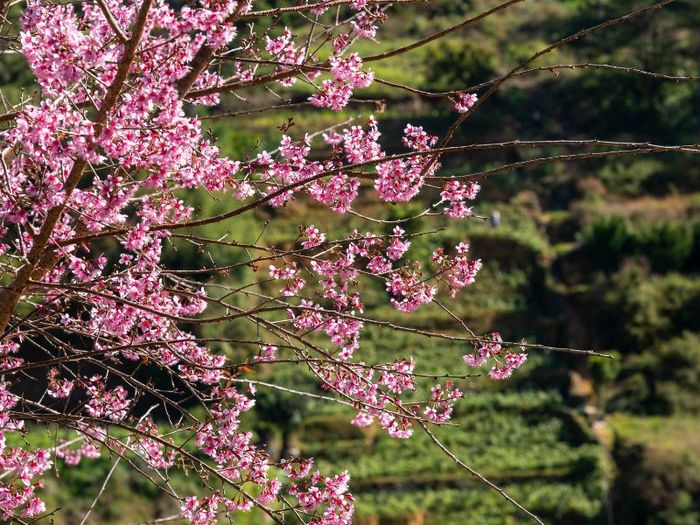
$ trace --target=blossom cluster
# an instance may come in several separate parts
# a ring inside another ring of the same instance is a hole
[[[489,340],[483,341],[475,345],[475,354],[467,354],[463,356],[465,363],[472,368],[477,368],[483,366],[490,358],[494,364],[489,372],[489,376],[494,379],[506,379],[511,376],[513,372],[522,366],[525,362],[527,358],[524,346],[520,346],[520,352],[513,352],[503,345],[503,341],[501,335],[497,332],[493,332],[490,336]]]
[[[14,355],[19,351],[20,345],[18,341],[8,341],[4,343],[0,343],[0,371],[15,368],[23,364],[24,360]]]
[[[332,79],[324,80],[318,92],[309,98],[310,103],[315,106],[340,111],[349,103],[355,89],[366,88],[373,82],[374,76],[372,70],[362,71],[362,60],[358,53],[352,53],[346,58],[336,55],[330,57]]]
[[[185,498],[181,509],[184,517],[196,525],[210,525],[216,523],[218,513],[222,511],[250,511],[256,504],[264,507],[278,500],[283,483],[273,475],[268,454],[253,443],[253,433],[240,430],[240,416],[254,406],[254,400],[241,394],[233,387],[216,387],[212,393],[219,401],[211,408],[212,420],[199,427],[194,444],[215,462],[217,475],[226,481],[235,485],[245,484],[248,490],[239,492],[240,498],[230,498],[219,492],[203,498],[192,496]],[[349,477],[347,472],[326,478],[317,471],[310,475],[311,460],[284,459],[281,464],[290,484],[285,492],[296,499],[305,512],[319,514],[310,522],[319,525],[350,525],[353,508],[353,498],[348,492]],[[251,496],[249,491],[255,485],[257,496]],[[162,452],[158,451],[156,457],[162,457]]]
[[[443,201],[447,203],[445,207],[444,214],[451,218],[460,219],[468,217],[473,215],[472,207],[467,206],[466,201],[475,199],[480,189],[480,184],[472,182],[464,183],[456,180],[447,182],[444,186],[440,194]]]
[[[249,313],[214,292],[219,261],[213,268],[168,269],[168,250],[183,240],[199,247],[208,244],[193,232],[198,225],[224,221],[249,210],[288,205],[295,198],[310,198],[337,214],[349,214],[364,191],[385,204],[413,201],[438,176],[441,156],[433,151],[439,139],[420,126],[406,124],[398,153],[383,143],[378,121],[370,115],[363,125],[341,124],[322,133],[325,144],[314,149],[312,130],[282,126],[276,150],[257,149],[235,160],[223,154],[198,115],[203,106],[218,106],[221,92],[251,86],[266,79],[288,88],[300,79],[318,88],[305,104],[339,111],[348,106],[356,90],[370,86],[375,76],[352,45],[359,38],[373,39],[386,14],[382,4],[368,0],[345,1],[346,22],[328,24],[329,59],[318,61],[312,39],[258,25],[250,0],[196,0],[180,7],[164,0],[111,0],[53,3],[30,0],[22,15],[19,39],[22,52],[40,87],[40,98],[23,105],[0,135],[3,174],[0,178],[0,254],[14,273],[12,285],[1,290],[12,310],[0,324],[0,371],[14,378],[25,364],[23,322],[57,329],[49,334],[46,388],[36,410],[19,405],[10,385],[0,384],[0,514],[3,520],[38,516],[46,509],[37,492],[55,457],[72,466],[110,449],[150,469],[165,470],[198,460],[195,470],[228,486],[203,497],[186,495],[181,500],[181,516],[197,525],[215,524],[220,513],[293,506],[309,516],[311,525],[351,524],[353,503],[347,471],[329,476],[313,470],[311,459],[289,458],[275,464],[254,434],[241,428],[241,416],[254,407],[254,398],[232,388],[236,366],[204,341],[197,323],[241,317],[297,341],[316,331],[326,343],[308,346],[319,355],[305,361],[323,387],[358,408],[353,423],[361,427],[376,423],[395,438],[409,438],[415,422],[447,423],[462,392],[450,380],[435,386],[425,402],[406,402],[416,391],[416,363],[409,356],[381,365],[368,365],[359,358],[362,329],[373,320],[364,317],[363,281],[374,279],[386,290],[389,305],[408,314],[434,301],[441,285],[451,297],[474,282],[482,261],[468,258],[468,245],[437,249],[431,261],[410,261],[411,233],[393,223],[382,231],[354,232],[333,242],[314,224],[300,228],[294,249],[267,248],[266,271],[247,298],[273,287],[278,292]],[[7,446],[5,437],[22,429],[23,419],[12,412],[21,408],[36,418],[64,415],[81,421],[70,425],[77,437],[46,450]],[[204,419],[163,431],[158,417],[143,413],[142,396],[159,399],[165,407],[180,388],[207,405]],[[472,367],[494,360],[491,377],[507,377],[524,362],[525,354],[503,350],[495,335],[464,360]],[[446,217],[468,218],[480,185],[451,179],[437,184]],[[187,196],[212,194],[223,203],[235,202],[235,212],[202,220]],[[250,363],[275,363],[293,344],[259,340],[246,342],[258,349]],[[167,392],[124,371],[135,368],[155,370],[174,384]],[[325,0],[290,7],[321,18],[328,9]],[[197,457],[179,450],[172,435],[189,432]],[[455,99],[454,109],[463,114],[476,104],[476,95],[461,94]],[[33,313],[9,322],[20,302]],[[116,439],[109,430],[116,425],[128,433]],[[203,314],[212,303],[216,312],[207,320]],[[89,372],[74,361],[90,362]]]
[[[326,365],[315,367],[314,371],[323,382],[323,386],[334,391],[351,400],[360,407],[352,423],[359,427],[369,426],[376,420],[391,437],[403,439],[409,438],[413,433],[411,421],[413,414],[405,409],[397,395],[405,391],[412,391],[416,388],[411,375],[414,365],[412,361],[390,365],[383,370],[378,381],[375,381],[376,371],[362,362],[341,367]]]
[[[477,94],[469,93],[459,93],[453,101],[454,109],[459,113],[465,113],[471,109],[475,105],[478,100]]]
[[[480,259],[473,260],[468,258],[469,244],[462,242],[455,247],[455,254],[451,256],[446,254],[444,250],[440,248],[433,253],[432,260],[439,265],[440,270],[437,278],[446,284],[450,297],[454,298],[461,289],[474,283],[477,275],[482,267],[482,263]]]
[[[463,392],[455,386],[453,382],[448,380],[443,385],[437,384],[431,390],[431,394],[430,401],[426,407],[424,413],[428,420],[434,423],[444,423],[450,420],[455,402],[464,396]]]
[[[9,447],[6,443],[8,434],[20,431],[23,427],[23,421],[17,421],[10,416],[10,412],[20,400],[8,390],[7,385],[0,383],[0,514],[3,520],[9,520],[15,513],[30,518],[42,513],[45,509],[45,504],[36,494],[36,489],[42,487],[42,482],[34,480],[51,468],[52,463],[50,450],[40,448],[32,451],[26,450],[21,447]]]
[[[382,18],[381,11],[369,8],[368,1],[355,1],[350,3],[350,8],[358,12],[350,23],[354,34],[340,33],[333,40],[334,53],[327,59],[331,78],[323,80],[316,93],[309,98],[309,103],[314,106],[339,111],[347,106],[355,90],[369,87],[375,78],[372,70],[362,71],[362,59],[357,52],[351,52],[345,56],[351,36],[358,38],[375,38],[377,27],[374,22]],[[306,79],[313,80],[321,74],[321,70],[306,65],[309,55],[306,46],[297,47],[291,30],[285,26],[283,34],[277,37],[265,36],[265,50],[278,63],[275,69],[276,73],[287,73],[278,82],[283,86],[288,87],[293,85],[297,79],[296,74],[302,72]],[[327,10],[320,1],[311,11],[319,17]]]
[[[344,361],[350,359],[359,345],[359,334],[364,322],[355,318],[357,312],[362,313],[364,306],[357,288],[362,270],[367,271],[372,275],[385,278],[388,290],[394,295],[407,294],[417,297],[422,288],[401,281],[394,269],[394,264],[405,255],[411,244],[404,229],[396,226],[389,237],[382,236],[369,232],[362,234],[356,230],[342,248],[334,251],[334,255],[326,257],[317,256],[310,261],[309,270],[318,277],[322,297],[329,303],[326,307],[307,299],[301,299],[298,307],[289,309],[289,316],[295,328],[315,331],[324,330],[334,345],[340,349],[339,358]],[[280,292],[284,295],[292,295],[302,289],[305,282],[298,277],[300,270],[295,262],[282,267],[271,267],[270,276],[286,283]],[[309,233],[319,240],[324,234],[314,227]],[[392,302],[401,310],[401,303],[392,298]],[[316,242],[311,242],[306,249],[317,247]],[[408,274],[402,269],[401,274]]]

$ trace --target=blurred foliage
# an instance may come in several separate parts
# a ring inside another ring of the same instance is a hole
[[[597,221],[583,232],[583,248],[585,253],[598,259],[598,268],[608,272],[617,270],[624,259],[633,256],[644,257],[656,272],[663,273],[682,270],[691,262],[695,247],[700,244],[700,238],[695,236],[699,230],[684,223],[665,222],[642,225],[636,228],[627,220],[619,215]]]
[[[433,89],[442,91],[457,90],[484,82],[492,78],[497,69],[494,50],[483,45],[466,40],[452,40],[437,42],[432,46],[427,56],[426,66],[429,72],[427,82]]]
[[[697,488],[700,483],[700,449],[700,440],[694,439],[700,431],[697,417],[636,417],[619,414],[608,419],[617,436],[614,453],[621,471],[611,503],[619,523],[647,523],[655,525],[688,525],[696,523],[700,514],[700,501],[697,495]]]
[[[642,374],[649,388],[643,404],[649,411],[665,414],[687,414],[700,412],[700,333],[684,332],[682,334],[658,345],[652,346],[640,355],[635,356],[626,363],[624,375]]]
[[[604,294],[605,313],[615,319],[615,326],[611,332],[611,340],[618,343],[614,346],[622,351],[637,353],[648,346],[671,338],[685,330],[698,329],[700,317],[700,279],[687,277],[673,273],[663,276],[645,276],[639,273],[622,272],[613,276],[610,289]]]

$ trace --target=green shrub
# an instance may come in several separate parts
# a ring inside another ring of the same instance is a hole
[[[700,333],[685,332],[680,336],[672,339],[658,346],[652,347],[646,352],[637,358],[633,359],[629,366],[638,370],[646,376],[647,381],[651,387],[651,392],[646,404],[648,409],[656,413],[669,414],[681,414],[691,412],[695,413],[700,412]]]
[[[643,194],[645,189],[644,185],[647,180],[660,170],[663,164],[657,160],[651,159],[643,159],[624,162],[620,161],[607,163],[600,170],[598,175],[605,184],[606,188],[614,193],[632,196],[637,196]]]
[[[494,76],[496,70],[495,53],[482,45],[460,40],[447,40],[431,47],[431,51],[427,56],[428,83],[433,89],[445,90],[462,89],[488,80]]]
[[[623,352],[638,352],[654,344],[660,344],[685,330],[695,330],[698,326],[698,304],[700,300],[700,280],[673,273],[663,276],[655,276],[633,275],[627,272],[618,274],[613,278],[604,299],[604,312],[612,321],[613,334],[609,344]]]
[[[666,222],[654,225],[642,231],[639,237],[639,252],[647,257],[656,271],[663,272],[680,270],[688,260],[693,250],[693,231],[685,224],[676,224]]]
[[[695,221],[691,227],[692,229],[693,244],[691,252],[686,262],[686,268],[692,271],[697,272],[700,267],[700,221]]]
[[[583,246],[586,252],[597,261],[600,268],[605,271],[612,271],[618,268],[623,258],[634,253],[636,241],[635,235],[629,223],[623,218],[619,216],[612,217],[603,219],[595,223],[585,230],[583,236]]]
[[[627,220],[619,215],[597,221],[585,230],[583,236],[583,247],[590,257],[594,257],[598,267],[607,272],[616,270],[624,258],[637,255],[646,257],[654,271],[661,273],[682,270],[694,255],[696,234],[700,228],[693,229],[684,223],[661,222],[635,230]]]

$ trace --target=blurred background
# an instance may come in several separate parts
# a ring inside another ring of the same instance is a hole
[[[468,397],[456,407],[455,427],[436,432],[458,457],[496,483],[547,523],[692,525],[700,523],[700,219],[700,167],[692,156],[668,154],[547,165],[498,175],[485,181],[474,211],[489,219],[459,221],[434,236],[414,239],[413,258],[428,257],[436,246],[468,241],[485,266],[475,284],[454,304],[454,311],[478,333],[500,331],[505,339],[614,352],[615,361],[531,350],[527,364],[510,380],[499,382],[482,377],[460,382]],[[311,454],[327,472],[350,469],[359,525],[517,524],[527,522],[505,500],[461,471],[420,433],[407,441],[394,441],[373,427],[356,429],[344,408],[260,388],[256,408],[246,419],[273,455]],[[477,111],[459,131],[452,144],[523,139],[594,138],[675,144],[700,143],[700,84],[695,81],[672,81],[591,66],[537,72],[515,79]],[[550,43],[584,28],[651,3],[629,0],[537,0],[516,6],[440,41],[371,66],[379,78],[425,90],[461,89],[496,77]],[[678,0],[660,11],[592,35],[547,55],[533,66],[564,64],[614,64],[680,76],[700,75],[700,8],[696,0]],[[338,114],[314,109],[286,110],[205,121],[224,153],[241,159],[277,146],[285,123],[293,137],[369,113],[366,103]],[[231,232],[232,238],[293,247],[299,224],[319,226],[332,240],[355,228],[389,231],[390,227],[332,214],[311,202],[297,201],[282,209],[269,208],[201,233],[212,238]],[[364,55],[396,48],[497,4],[483,0],[445,1],[393,10],[376,43],[361,40],[357,48]],[[399,148],[401,132],[408,121],[440,136],[454,118],[445,102],[376,83],[356,95],[386,101],[375,108],[385,146]],[[138,474],[120,464],[92,517],[94,524],[134,523],[171,515],[177,507]],[[362,359],[381,363],[412,354],[421,373],[464,372],[464,347],[367,327],[361,342]],[[57,525],[76,523],[89,506],[112,462],[107,457],[60,469],[60,480],[46,483],[47,508],[63,507],[51,520]],[[564,150],[549,147],[452,156],[444,160],[443,174],[479,171]],[[0,85],[10,103],[35,89],[25,63],[16,55],[1,55]],[[300,366],[267,365],[242,372],[247,377],[312,391],[317,383]],[[259,107],[280,101],[263,89],[226,97],[215,113]],[[187,268],[206,266],[208,255],[189,244],[173,244],[166,255],[171,266]],[[410,323],[425,329],[449,329],[452,319],[433,304],[408,317]],[[369,316],[404,321],[384,300],[379,286],[364,293]],[[391,220],[415,215],[436,197],[427,193],[425,201],[390,207]],[[353,207],[365,215],[379,216],[387,210],[367,191]],[[231,205],[194,192],[188,196],[204,215]],[[440,216],[411,221],[406,228],[414,233],[448,225]],[[299,81],[292,89],[274,89],[283,97],[302,102],[312,91]],[[223,279],[244,282],[256,278],[256,268],[244,267]],[[38,428],[30,433],[32,443],[50,445],[55,437]],[[184,494],[198,491],[193,479],[174,480]],[[223,345],[220,349],[243,362],[249,351]],[[234,325],[222,329],[230,337],[250,329]],[[211,336],[222,327],[196,327],[195,333]],[[292,17],[277,21],[277,30],[299,22]],[[226,259],[225,248],[211,247],[212,256]],[[264,522],[255,515],[237,519],[237,523]],[[258,10],[281,3],[257,0]]]

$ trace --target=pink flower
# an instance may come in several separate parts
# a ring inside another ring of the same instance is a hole
[[[391,260],[396,260],[402,257],[406,252],[411,245],[410,241],[405,241],[400,238],[400,236],[404,235],[405,231],[397,226],[392,230],[392,234],[397,237],[392,240],[387,250],[387,255]]]
[[[313,225],[312,225],[304,229],[303,233],[308,239],[301,244],[305,249],[309,249],[320,245],[324,243],[326,239],[325,234],[320,232],[320,230]]]
[[[277,359],[277,355],[278,347],[271,345],[262,345],[260,352],[255,358],[256,360],[264,362],[273,361]]]
[[[379,256],[375,256],[368,262],[367,267],[368,270],[377,275],[389,272],[392,270],[392,265],[390,261],[383,257]]]
[[[455,111],[459,113],[465,113],[475,105],[478,99],[477,95],[474,94],[460,93],[453,102]]]
[[[40,499],[35,496],[30,499],[22,513],[23,516],[29,517],[33,517],[38,515],[45,511],[46,507],[44,502]]]
[[[105,417],[117,421],[124,419],[132,402],[127,398],[128,394],[126,390],[120,385],[110,389],[105,386],[103,380],[100,376],[92,376],[87,382],[86,389],[91,398],[85,406],[89,415],[96,418]]]
[[[495,365],[489,370],[489,376],[493,379],[502,380],[510,377],[514,371],[521,367],[527,359],[527,355],[524,351],[524,346],[520,346],[521,352],[517,353],[509,351],[504,352],[501,336],[498,332],[493,332],[489,340],[480,345],[476,350],[477,354],[476,356],[468,354],[463,357],[466,363],[472,367],[481,367],[487,360],[491,358],[495,361]]]
[[[408,124],[404,130],[404,136],[402,140],[403,144],[409,149],[417,151],[426,151],[436,144],[438,139],[437,136],[429,135],[424,131],[422,126],[417,127],[410,124]]]
[[[67,398],[72,391],[75,385],[75,381],[73,380],[58,379],[58,369],[52,367],[48,374],[49,385],[48,386],[47,393],[54,398]]]
[[[350,208],[352,203],[358,194],[358,189],[360,185],[360,181],[355,178],[351,178],[346,175],[341,173],[331,177],[326,181],[315,181],[309,187],[309,193],[317,200],[328,205],[334,211],[338,213],[346,213]]]
[[[418,194],[424,182],[424,178],[421,174],[419,166],[415,166],[412,162],[406,162],[398,159],[378,164],[376,169],[378,176],[375,182],[375,188],[381,200],[389,202],[405,202],[410,200]]]
[[[373,16],[364,11],[359,13],[351,23],[354,31],[360,36],[365,38],[374,39],[378,28],[374,23],[375,20]]]
[[[410,313],[418,309],[421,305],[426,304],[432,301],[436,292],[436,288],[426,283],[421,282],[417,273],[407,273],[403,275],[394,272],[388,279],[386,285],[387,290],[394,296],[390,300],[394,307],[403,312]]]

